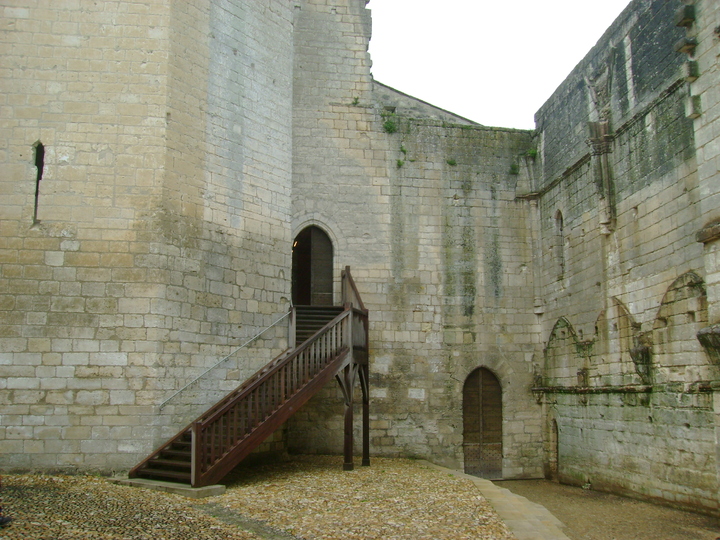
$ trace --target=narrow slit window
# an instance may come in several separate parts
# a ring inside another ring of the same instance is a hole
[[[563,215],[559,209],[555,216],[555,256],[557,267],[558,279],[562,279],[564,277],[566,268],[566,244]]]
[[[37,171],[36,176],[33,222],[38,223],[38,212],[40,188],[40,184],[44,170],[44,153],[45,155],[44,145],[39,141],[35,146],[35,166]]]

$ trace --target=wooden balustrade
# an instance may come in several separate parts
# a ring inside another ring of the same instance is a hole
[[[229,468],[233,468],[240,455],[245,453],[253,443],[242,444],[256,433],[272,432],[284,422],[292,411],[287,414],[278,414],[284,405],[292,401],[305,402],[315,391],[316,384],[310,384],[327,370],[332,371],[322,376],[323,384],[351,361],[350,353],[355,341],[350,330],[352,317],[356,316],[355,310],[345,310],[312,338],[278,361],[262,370],[221,406],[215,408],[192,424],[193,450],[192,485],[208,485],[215,476],[222,477],[228,472],[221,462],[226,461]]]

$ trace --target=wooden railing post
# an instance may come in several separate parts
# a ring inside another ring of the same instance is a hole
[[[354,469],[353,456],[353,387],[354,383],[353,376],[354,365],[353,344],[353,316],[352,311],[345,320],[346,328],[345,344],[348,348],[350,356],[350,361],[344,369],[343,378],[343,383],[346,390],[345,395],[344,436],[344,461],[343,468],[346,472]]]
[[[359,367],[360,371],[360,376],[362,395],[362,466],[370,466],[369,437],[369,367],[367,362]]]
[[[288,348],[292,349],[295,347],[296,339],[296,332],[297,312],[295,306],[291,306],[290,311],[288,334]]]
[[[345,407],[344,426],[344,457],[343,470],[350,471],[354,469],[353,456],[353,368],[353,364],[351,363],[345,367],[343,376],[345,385],[347,392]]]
[[[191,436],[191,486],[195,487],[199,485],[200,475],[200,462],[202,451],[202,446],[200,443],[200,436],[199,429],[200,423],[196,421],[192,423]]]
[[[348,277],[347,274],[349,267],[346,266],[341,272],[341,302],[344,306],[348,301],[348,285],[347,281]]]

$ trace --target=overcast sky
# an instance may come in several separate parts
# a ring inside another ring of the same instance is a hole
[[[630,0],[516,0],[512,2],[492,0],[371,0],[368,6],[372,12],[373,28],[370,50],[373,63],[372,72],[375,79],[398,90],[485,125],[534,129],[534,114],[597,41],[628,4]]]

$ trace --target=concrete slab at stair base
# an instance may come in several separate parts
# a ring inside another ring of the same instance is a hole
[[[187,484],[182,484],[171,482],[137,478],[133,479],[125,478],[113,478],[109,480],[116,484],[172,493],[190,498],[199,499],[214,496],[222,495],[226,490],[225,485],[212,485],[204,487],[194,488]]]

